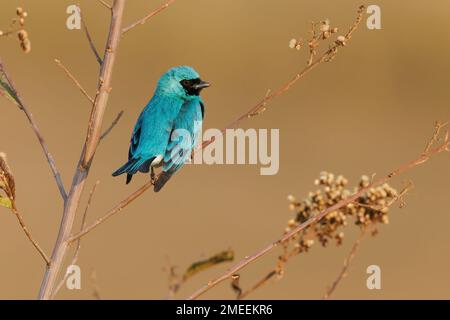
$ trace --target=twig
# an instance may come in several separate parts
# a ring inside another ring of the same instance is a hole
[[[90,281],[93,288],[93,292],[92,293],[93,297],[97,300],[101,300],[100,288],[99,288],[97,280],[97,275],[95,269],[92,269],[90,277]]]
[[[6,196],[0,196],[0,204],[5,207],[11,210],[16,217],[22,229],[32,244],[43,258],[48,266],[50,261],[44,251],[34,239],[31,233],[28,229],[24,221],[23,217],[17,208],[16,203],[16,185],[14,176],[8,164],[6,154],[1,152],[0,153],[0,189]]]
[[[121,110],[111,124],[102,134],[100,137],[100,140],[103,140],[114,128],[118,123],[123,115],[124,111],[122,110]]]
[[[240,276],[239,274],[235,274],[231,276],[231,287],[236,294],[237,298],[237,299],[241,299],[242,293],[242,289],[240,285]]]
[[[16,207],[14,203],[11,209],[17,218],[22,229],[28,238],[29,240],[39,253],[43,259],[44,259],[46,264],[49,266],[51,263],[50,259],[48,257],[44,251],[33,237],[26,225],[22,216]]]
[[[34,132],[38,139],[54,177],[62,198],[66,201],[67,196],[61,176],[56,166],[55,160],[49,150],[46,142],[35,120],[33,115],[26,105],[23,101],[18,91],[15,86],[13,81],[6,70],[5,66],[0,57],[0,71],[4,76],[10,88],[19,107],[25,114]]]
[[[134,200],[137,198],[152,186],[152,182],[148,180],[148,182],[131,194],[126,198],[120,202],[103,216],[85,228],[81,231],[73,235],[67,239],[67,242],[72,242],[82,237],[94,229],[102,223],[110,218],[115,214],[120,212]]]
[[[147,22],[147,20],[151,18],[170,6],[172,4],[176,1],[174,0],[170,0],[157,9],[151,12],[141,19],[124,28],[123,27],[122,34],[128,33],[127,32],[136,27],[139,25],[142,25]]]
[[[92,104],[94,104],[94,100],[87,92],[82,86],[79,82],[72,74],[64,65],[60,60],[56,59],[54,59],[55,62],[65,73],[74,83],[78,88],[91,103]]]
[[[52,263],[50,267],[46,269],[39,293],[39,299],[50,299],[54,288],[57,277],[67,251],[69,243],[67,240],[71,235],[74,221],[91,163],[100,139],[103,119],[111,89],[112,76],[115,59],[121,35],[123,14],[125,5],[125,0],[115,0],[112,8],[112,12],[110,28],[102,65],[100,73],[97,92],[94,104],[91,113],[86,140],[81,153],[80,160],[77,166],[70,191],[64,207],[63,215],[57,239],[52,254]]]
[[[78,10],[79,12],[82,25],[85,32],[86,37],[89,43],[89,45],[96,58],[96,59],[100,66],[101,66],[103,62],[98,52],[92,39],[86,24],[80,7],[78,4]]]
[[[101,181],[97,180],[92,189],[89,195],[88,201],[83,215],[82,218],[80,229],[81,231],[86,225],[86,218],[95,192],[97,187],[100,182]],[[73,257],[71,261],[70,265],[75,265],[77,262],[81,245],[81,240],[80,238],[77,242]],[[64,284],[66,282],[69,275],[66,273],[63,278],[55,288],[53,291],[52,295],[52,299],[55,297]]]
[[[346,277],[348,269],[359,247],[362,240],[366,233],[366,228],[362,228],[359,236],[352,247],[348,255],[344,261],[344,264],[342,269],[338,276],[332,284],[327,290],[322,299],[328,299],[329,297],[334,291],[342,279]]]
[[[276,247],[290,239],[310,225],[319,221],[328,214],[355,201],[361,196],[372,188],[382,185],[394,177],[404,173],[415,167],[424,163],[432,156],[445,151],[449,151],[450,146],[450,142],[446,134],[445,142],[439,146],[434,148],[430,148],[428,152],[409,162],[402,165],[384,177],[376,181],[371,183],[366,187],[362,188],[351,196],[339,202],[299,225],[275,241],[266,246],[252,255],[246,257],[219,277],[210,281],[191,295],[188,299],[195,299],[220,283],[226,280],[248,265],[266,254]]]
[[[98,2],[108,9],[111,10],[112,10],[112,8],[109,4],[102,0],[98,0]]]
[[[245,298],[254,291],[264,285],[276,275],[278,274],[277,270],[275,269],[273,270],[272,270],[265,276],[257,282],[251,287],[237,296],[237,299],[241,300]]]
[[[253,107],[235,120],[222,130],[223,133],[228,129],[235,127],[244,120],[252,117],[256,115],[261,114],[261,110],[266,108],[269,101],[287,92],[295,83],[306,75],[310,71],[321,63],[326,61],[330,54],[334,53],[341,44],[336,44],[328,50],[318,59],[313,63],[305,68],[292,79],[272,94],[268,90],[265,97]],[[68,240],[72,241],[83,236],[92,230],[115,214],[119,212],[132,201],[152,186],[152,182],[149,181],[133,193],[123,200],[112,209],[106,213],[103,217],[99,219],[89,226],[85,230],[74,235]],[[361,6],[358,11],[358,16],[355,23],[352,26],[347,34],[350,37],[352,33],[356,30],[362,18],[364,6]],[[199,146],[193,153],[197,152],[211,143],[215,141],[214,137]]]

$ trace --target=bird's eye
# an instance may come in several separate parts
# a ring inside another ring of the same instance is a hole
[[[181,83],[183,86],[184,87],[190,86],[191,84],[191,80],[189,80],[185,79],[181,81]]]

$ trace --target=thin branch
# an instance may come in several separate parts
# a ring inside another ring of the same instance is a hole
[[[111,10],[112,10],[112,8],[109,4],[102,0],[98,0],[98,2],[108,9]]]
[[[153,185],[151,181],[149,181],[141,187],[126,198],[120,202],[103,216],[79,232],[67,239],[67,242],[72,242],[82,237],[110,218],[117,213],[119,213],[134,200],[137,198]]]
[[[348,255],[344,261],[344,264],[342,269],[338,276],[332,284],[327,290],[322,299],[328,299],[329,297],[334,291],[343,278],[345,278],[347,274],[348,269],[351,263],[354,258],[362,240],[366,233],[366,228],[362,228],[359,237],[357,238]]]
[[[73,75],[64,65],[60,60],[56,59],[54,59],[55,62],[65,73],[74,83],[83,94],[90,102],[92,104],[94,104],[94,100],[87,92],[82,86],[79,82]]]
[[[174,0],[170,0],[157,9],[151,12],[141,19],[124,28],[123,27],[122,34],[128,33],[127,32],[136,27],[139,25],[143,25],[145,23],[151,18],[170,6],[172,4],[176,1]]]
[[[123,15],[125,6],[125,0],[115,0],[112,9],[111,23],[100,73],[95,101],[92,109],[87,131],[85,143],[82,149],[79,163],[77,164],[68,198],[65,204],[61,223],[57,238],[52,255],[52,263],[50,267],[46,269],[39,293],[39,299],[50,299],[60,270],[69,245],[68,239],[71,234],[76,214],[92,161],[100,139],[104,115],[108,101],[111,88],[113,69],[121,36]]]
[[[38,139],[54,177],[62,198],[66,201],[67,196],[61,176],[56,166],[55,160],[49,150],[46,142],[35,120],[33,115],[27,106],[23,101],[18,91],[15,86],[13,81],[6,70],[5,66],[0,57],[0,72],[5,78],[12,92],[14,100],[16,101],[19,107],[25,114],[35,134]]]
[[[78,6],[78,10],[79,12],[82,25],[85,32],[86,37],[89,43],[89,45],[96,58],[96,59],[100,66],[101,66],[103,62],[98,52],[92,39],[86,24],[81,10],[80,6]]]
[[[273,249],[284,243],[295,236],[300,232],[310,225],[319,221],[328,214],[341,208],[355,201],[372,188],[382,185],[394,177],[404,173],[419,165],[423,164],[432,156],[445,151],[449,151],[450,146],[450,142],[447,135],[444,141],[441,145],[434,148],[430,148],[428,152],[407,163],[405,163],[382,178],[376,181],[371,183],[366,187],[361,189],[349,197],[339,202],[299,225],[275,241],[271,243],[255,253],[246,257],[219,277],[210,281],[191,295],[189,299],[195,299],[208,291],[220,283],[232,277],[232,275],[237,273],[251,263],[262,257]]]
[[[28,229],[24,221],[23,217],[18,210],[14,204],[11,209],[17,218],[22,229],[26,235],[29,240],[39,253],[43,259],[44,259],[46,264],[49,266],[51,262],[47,255],[34,238],[31,233]]]
[[[272,270],[265,276],[257,282],[251,287],[247,290],[243,292],[239,295],[238,294],[237,299],[241,300],[245,298],[254,291],[256,290],[267,283],[275,276],[278,274],[277,270],[273,269],[275,270]]]
[[[93,292],[92,293],[93,297],[97,300],[101,300],[100,288],[99,288],[97,279],[97,275],[95,269],[92,269],[91,272],[90,278],[90,282],[93,288]]]
[[[89,196],[82,219],[80,229],[81,231],[86,225],[86,220],[89,209],[96,189],[100,182],[98,179],[92,188],[90,193]],[[77,263],[80,249],[81,249],[81,240],[80,238],[77,242],[73,257],[71,261],[70,265],[74,265]],[[52,295],[52,299],[56,296],[59,291],[67,280],[69,274],[66,273],[63,278],[55,288],[53,291]]]
[[[111,124],[102,134],[100,137],[100,140],[103,140],[114,128],[118,123],[123,115],[124,111],[122,110],[121,110]]]

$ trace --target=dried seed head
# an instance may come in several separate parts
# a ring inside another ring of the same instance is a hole
[[[354,223],[362,228],[366,228],[369,226],[374,226],[378,223],[388,224],[389,205],[397,198],[397,191],[386,183],[384,185],[372,188],[360,196],[357,200],[329,213],[321,220],[306,227],[293,242],[297,243],[296,252],[307,252],[313,244],[307,240],[316,239],[323,246],[328,245],[333,239],[338,246],[343,242],[344,233],[340,230],[347,225],[349,217],[354,218]],[[325,171],[320,173],[319,178],[315,180],[315,184],[319,186],[318,190],[309,192],[308,197],[301,201],[295,203],[291,202],[291,208],[295,213],[294,219],[289,219],[288,224],[287,231],[315,216],[340,202],[343,198],[344,200],[356,192],[370,185],[370,178],[367,176],[362,176],[356,188],[352,189],[345,188],[349,181],[342,175],[336,175]]]
[[[346,44],[346,40],[345,36],[344,36],[340,35],[342,36],[338,36],[336,41],[338,45],[342,45],[345,46]]]
[[[322,23],[320,27],[320,31],[322,32],[326,32],[329,31],[330,27],[329,25],[330,24]]]
[[[326,32],[323,32],[323,39],[328,39],[331,35],[332,34],[328,31],[324,31]]]
[[[28,34],[27,31],[22,29],[22,31],[21,29],[18,33],[18,37],[20,41],[23,41],[28,38]]]
[[[26,39],[20,43],[21,48],[24,53],[29,53],[31,50],[31,41],[30,43],[29,39]]]
[[[289,48],[293,49],[294,48],[295,48],[297,44],[297,40],[295,39],[291,39],[289,42]]]
[[[17,7],[16,9],[16,13],[19,17],[20,16],[22,15],[24,11],[22,7]]]

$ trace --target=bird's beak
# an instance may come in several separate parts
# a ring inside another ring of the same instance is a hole
[[[193,85],[193,89],[198,90],[200,90],[204,88],[210,87],[210,83],[209,83],[205,81],[201,80],[200,83]]]

